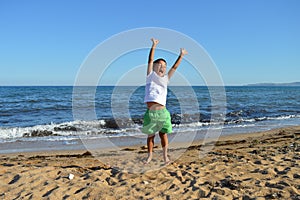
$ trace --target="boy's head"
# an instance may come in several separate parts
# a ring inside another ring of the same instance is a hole
[[[153,71],[155,71],[159,76],[163,77],[165,75],[166,71],[167,62],[164,59],[160,58],[156,60],[153,63]]]

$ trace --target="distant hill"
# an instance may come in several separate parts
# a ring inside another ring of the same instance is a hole
[[[262,83],[250,84],[245,85],[247,86],[300,86],[300,82],[293,82],[291,83]]]

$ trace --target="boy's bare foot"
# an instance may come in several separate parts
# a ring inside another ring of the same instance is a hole
[[[152,159],[152,155],[148,155],[148,157],[144,162],[145,165],[149,163],[150,163],[150,162]]]
[[[167,154],[165,153],[164,152],[163,157],[165,165],[167,165],[171,163],[171,162]]]
[[[167,165],[171,163],[170,159],[167,157],[165,158],[164,159],[165,165]]]
[[[165,165],[167,165],[171,164],[171,161],[169,160],[167,161],[165,161]]]

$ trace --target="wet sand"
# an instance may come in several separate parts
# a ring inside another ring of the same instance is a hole
[[[296,126],[256,133],[227,136],[222,137],[215,143],[204,143],[200,141],[195,142],[188,147],[177,145],[171,146],[169,153],[172,163],[165,166],[162,160],[160,144],[156,144],[153,161],[145,166],[143,162],[147,155],[146,147],[142,145],[124,147],[120,151],[108,150],[103,151],[97,150],[89,151],[85,150],[28,152],[24,153],[0,154],[0,199],[125,199],[267,199],[300,199],[300,126]]]

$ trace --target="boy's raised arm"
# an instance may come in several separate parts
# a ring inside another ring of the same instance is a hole
[[[174,64],[168,72],[168,78],[170,79],[173,75],[177,68],[180,64],[183,57],[185,55],[188,53],[184,48],[181,48],[180,50],[180,54]]]
[[[157,45],[159,42],[159,40],[152,38],[151,41],[152,41],[152,45],[149,55],[148,62],[147,75],[148,75],[152,72],[153,68],[154,55],[155,49]]]

